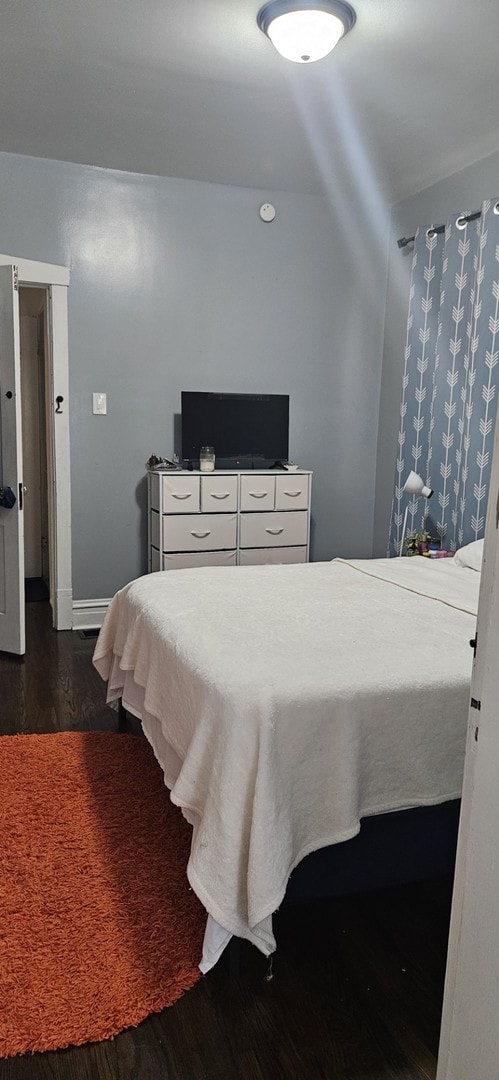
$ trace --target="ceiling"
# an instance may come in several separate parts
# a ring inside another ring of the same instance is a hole
[[[256,25],[257,0],[3,0],[0,9],[0,150],[136,172],[311,194],[370,186],[374,197],[391,204],[499,148],[499,47],[499,5],[496,0],[352,0],[357,14],[356,26],[329,57],[309,67],[281,59]]]

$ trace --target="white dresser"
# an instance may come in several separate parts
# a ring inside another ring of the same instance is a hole
[[[279,470],[225,471],[204,472],[149,470],[148,475],[148,572],[208,565],[246,565],[260,563],[295,563],[309,561],[311,472],[306,470],[287,472]]]

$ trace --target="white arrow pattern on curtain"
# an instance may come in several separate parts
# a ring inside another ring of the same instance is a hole
[[[387,555],[398,555],[400,551],[404,513],[408,506],[408,532],[423,526],[424,514],[419,500],[402,494],[405,480],[411,469],[420,474],[422,459],[426,469],[433,380],[433,372],[438,319],[440,283],[442,264],[443,236],[430,230],[418,229],[414,241],[406,341],[402,396],[394,497],[392,505],[391,524]],[[409,439],[413,440],[408,455],[406,445]],[[421,509],[421,521],[415,517]]]
[[[458,460],[461,452],[462,406],[458,412],[458,405],[462,400],[466,382],[466,371],[469,315],[465,322],[465,316],[470,310],[474,278],[473,261],[476,242],[472,247],[471,234],[477,230],[473,222],[460,229],[454,220],[446,225],[436,352],[430,428],[430,448],[428,470],[431,474],[434,493],[431,503],[425,503],[426,527],[431,534],[440,538],[443,547],[453,545],[450,536],[454,531],[457,518],[456,503],[458,496]]]
[[[485,201],[479,219],[466,222],[454,216],[447,222],[444,237],[423,229],[417,230],[414,248],[395,486],[390,527],[388,555],[399,554],[404,510],[408,504],[408,533],[426,528],[450,550],[483,536],[489,483],[497,401],[497,381],[499,370],[499,202]],[[406,477],[412,468],[435,490],[431,501],[403,496],[402,491]],[[409,431],[414,432],[410,455],[404,452]]]
[[[474,467],[473,493],[467,513],[467,501],[463,500],[460,536],[470,535],[473,540],[483,535],[484,531],[496,409],[498,351],[496,346],[499,328],[499,255],[498,251],[499,221],[496,205],[488,201],[483,204],[480,243],[480,261],[477,275],[480,289],[474,313],[473,354],[476,389],[474,395],[476,406],[471,417],[469,434],[471,457]]]

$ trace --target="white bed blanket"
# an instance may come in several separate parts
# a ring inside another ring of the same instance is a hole
[[[417,558],[406,559],[224,568],[213,567],[157,573],[136,580],[116,594],[109,607],[94,653],[94,665],[108,684],[108,702],[126,694],[126,684],[141,688],[141,719],[175,801],[193,826],[188,880],[209,913],[226,931],[249,939],[268,955],[275,947],[271,916],[282,900],[291,871],[308,852],[355,836],[364,816],[410,806],[432,804],[459,797],[461,791],[472,657],[469,641],[474,633],[480,575],[448,561]]]

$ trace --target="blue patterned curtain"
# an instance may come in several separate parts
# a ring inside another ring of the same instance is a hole
[[[400,554],[404,516],[407,507],[407,535],[425,530],[440,538],[444,548],[452,550],[484,535],[484,530],[496,411],[499,350],[499,202],[485,201],[479,215],[464,214],[448,220],[444,229],[418,229],[414,244],[395,482],[387,555]],[[404,482],[412,469],[435,491],[431,500],[403,495]]]

